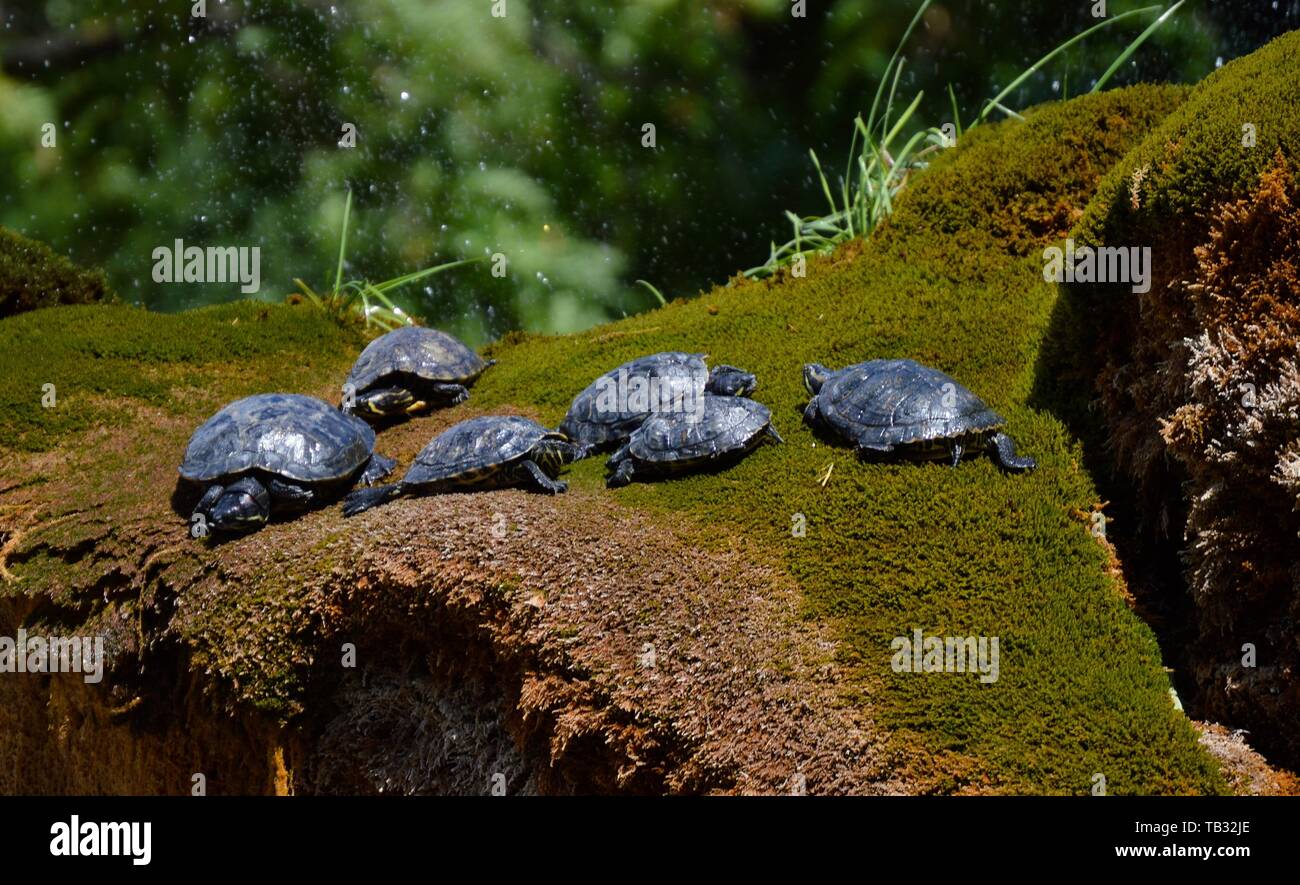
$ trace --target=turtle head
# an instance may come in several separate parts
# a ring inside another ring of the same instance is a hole
[[[706,385],[706,392],[716,395],[725,396],[748,396],[757,388],[757,380],[755,375],[735,367],[727,365],[718,365],[711,370]]]
[[[266,523],[269,516],[270,504],[269,493],[259,481],[252,477],[243,477],[225,488],[205,514],[210,529],[221,532],[235,533],[256,530]]]
[[[349,398],[345,396],[344,410],[372,421],[399,417],[422,408],[425,404],[417,400],[412,392],[399,386],[366,390]]]
[[[816,395],[820,390],[822,386],[832,373],[830,369],[820,364],[806,364],[803,368],[803,378],[805,386],[810,394]]]
[[[532,460],[540,466],[550,475],[555,476],[563,466],[586,457],[591,447],[583,444],[574,442],[562,433],[557,431],[546,435],[532,453]]]

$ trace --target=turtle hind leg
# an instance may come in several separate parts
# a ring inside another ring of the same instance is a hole
[[[533,487],[547,494],[556,494],[565,492],[568,488],[567,483],[553,479],[545,473],[539,465],[530,459],[526,459],[521,464],[523,478]]]
[[[388,502],[399,497],[405,492],[401,483],[385,485],[355,490],[344,497],[343,502],[343,513],[345,517],[353,516],[364,511]]]
[[[374,452],[365,466],[360,476],[361,483],[370,487],[391,473],[398,463],[393,459]]]
[[[764,431],[768,439],[777,444],[784,444],[784,440],[772,424],[769,423],[766,427]]]
[[[1014,472],[1023,472],[1035,469],[1037,465],[1033,458],[1017,455],[1014,441],[1004,433],[999,432],[992,435],[989,440],[989,446],[992,454],[999,465],[1004,469]]]
[[[951,466],[955,468],[960,462],[965,450],[964,445],[959,441],[954,441],[949,445],[951,456]]]

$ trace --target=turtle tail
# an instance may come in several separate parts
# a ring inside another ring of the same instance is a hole
[[[403,492],[402,484],[396,483],[355,490],[343,498],[343,513],[346,518],[352,516],[399,497]]]

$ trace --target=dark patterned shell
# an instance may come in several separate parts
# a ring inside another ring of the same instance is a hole
[[[360,394],[393,373],[407,373],[432,382],[468,384],[478,377],[488,366],[474,351],[452,336],[434,329],[414,326],[406,326],[394,330],[372,341],[361,353],[348,376],[347,383]]]
[[[678,352],[662,352],[632,360],[602,375],[576,396],[558,429],[573,441],[598,446],[625,439],[652,414],[670,410],[674,399],[693,407],[704,394],[709,374],[703,355]]]
[[[942,372],[907,359],[869,361],[841,369],[826,380],[817,395],[818,409],[828,423],[852,440],[891,446],[930,440],[946,439],[1000,427],[1005,421],[972,392]]]
[[[686,466],[746,450],[757,442],[772,420],[770,411],[760,403],[743,397],[705,395],[703,399],[703,406],[697,413],[657,414],[645,421],[629,440],[628,453],[642,462]]]
[[[302,482],[324,482],[346,478],[366,463],[374,451],[375,433],[366,423],[314,397],[292,394],[260,394],[231,402],[202,424],[190,439],[180,470],[182,477],[200,483],[257,469]]]
[[[452,479],[502,466],[527,456],[545,436],[554,435],[552,431],[529,419],[509,416],[486,416],[467,420],[454,425],[430,441],[419,454],[402,481],[418,485]]]

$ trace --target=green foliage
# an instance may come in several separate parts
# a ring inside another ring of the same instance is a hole
[[[845,0],[809,5],[807,18],[795,19],[788,0],[740,0],[720,6],[678,0],[613,4],[510,1],[506,18],[492,18],[490,4],[435,0],[375,0],[330,4],[266,0],[207,4],[207,20],[153,0],[85,0],[75,3],[6,4],[0,36],[0,221],[106,272],[117,291],[130,301],[171,310],[242,297],[228,285],[152,283],[151,250],[179,238],[196,245],[261,246],[263,298],[274,301],[333,262],[344,187],[353,187],[361,216],[348,277],[385,279],[401,269],[501,251],[511,262],[507,279],[469,272],[423,281],[397,298],[402,308],[477,343],[513,328],[565,332],[657,304],[633,279],[649,279],[670,298],[689,294],[763,257],[784,206],[807,206],[820,197],[806,158],[844,156],[850,138],[843,124],[865,109],[918,0]],[[1093,24],[1088,4],[1061,6],[950,0],[926,10],[898,94],[925,94],[913,117],[922,128],[949,120],[949,82],[959,106],[972,109],[1049,47]],[[1228,3],[1187,7],[1115,79],[1198,79],[1212,63],[1260,40],[1259,27],[1239,35]],[[1128,39],[1116,28],[1074,48],[1005,99],[1014,108],[1062,94],[1057,81],[1083,84],[1109,63]],[[345,122],[357,126],[357,147],[339,148]],[[645,123],[657,126],[657,148],[640,146]],[[56,124],[57,146],[39,146],[45,123]],[[1111,0],[1111,16],[1142,5],[1141,0]],[[99,50],[60,55],[62,44]]]
[[[58,304],[85,304],[113,299],[103,272],[78,268],[69,260],[56,254],[45,244],[30,240],[4,228],[0,228],[0,317]]]
[[[307,300],[337,322],[344,323],[358,321],[368,329],[374,327],[384,331],[390,331],[401,326],[413,324],[413,318],[393,302],[388,293],[400,288],[454,268],[475,262],[479,259],[450,262],[426,268],[378,283],[361,280],[342,282],[345,260],[352,195],[349,191],[345,202],[333,288],[323,294],[318,294],[303,279],[295,278],[294,282]]]
[[[931,0],[922,1],[883,74],[866,121],[859,115],[855,120],[848,167],[839,182],[839,200],[834,194],[815,152],[810,155],[830,210],[829,215],[801,217],[785,212],[793,228],[793,239],[778,248],[773,242],[767,262],[744,272],[748,278],[762,279],[802,257],[828,253],[840,244],[856,237],[868,237],[889,214],[912,173],[924,168],[928,154],[956,143],[964,131],[951,83],[948,90],[953,112],[950,133],[936,127],[918,128],[910,123],[924,95],[918,92],[908,106],[895,116],[895,95],[905,60],[899,56],[914,28],[929,8]],[[1001,104],[1048,63],[1094,33],[1131,17],[1161,11],[1156,5],[1109,17],[1067,40],[1036,61],[997,94],[984,102],[983,108],[964,130],[972,129],[985,122],[994,110],[1021,120],[1020,115]],[[1098,92],[1117,70],[1185,1],[1178,0],[1125,48],[1092,88]],[[890,90],[882,107],[881,102],[887,82]]]
[[[1042,279],[1041,248],[1059,237],[1086,203],[1101,175],[1183,100],[1185,91],[1174,87],[1136,87],[1040,108],[1018,120],[980,127],[923,173],[877,236],[810,263],[807,278],[781,274],[565,339],[523,337],[491,349],[499,364],[474,387],[477,407],[533,402],[547,420],[558,421],[573,394],[597,374],[630,357],[660,349],[699,350],[759,374],[759,393],[788,443],[760,449],[727,472],[633,486],[615,493],[625,502],[694,523],[704,546],[738,531],[755,539],[797,577],[807,594],[807,613],[837,625],[855,678],[850,690],[916,759],[918,749],[930,751],[933,768],[917,763],[937,788],[1086,793],[1100,771],[1112,792],[1215,792],[1223,787],[1188,722],[1172,708],[1157,644],[1107,572],[1108,553],[1089,533],[1085,513],[1099,499],[1075,439],[1058,419],[1027,404],[1056,290]],[[803,362],[839,366],[871,357],[913,357],[951,373],[1007,417],[1009,432],[1041,465],[1032,475],[1005,476],[986,458],[960,465],[860,462],[848,448],[819,439],[801,423]],[[919,627],[928,634],[1000,636],[1002,678],[987,686],[971,675],[910,675],[891,672],[889,642]],[[596,488],[602,464],[587,460],[572,470],[574,485]],[[791,536],[795,513],[807,518],[807,537]]]

